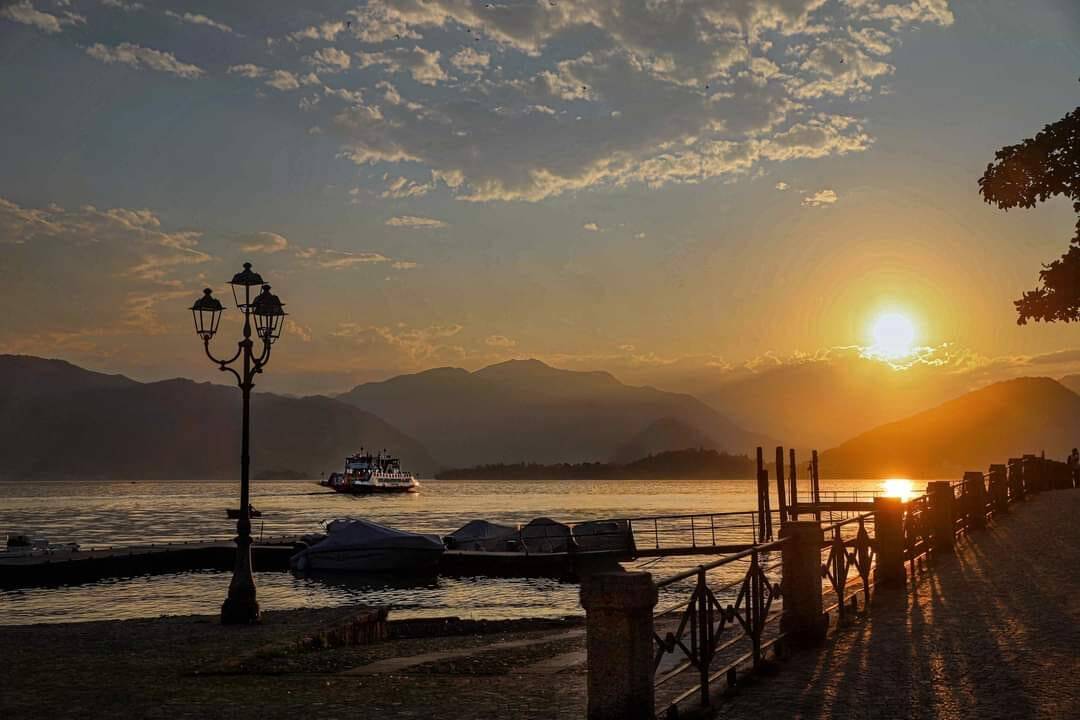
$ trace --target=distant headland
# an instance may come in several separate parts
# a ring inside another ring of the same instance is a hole
[[[736,455],[700,448],[654,453],[626,464],[594,462],[543,464],[537,463],[487,464],[468,468],[445,470],[435,474],[436,479],[484,479],[517,480],[581,479],[595,480],[614,479],[659,479],[668,478],[691,479],[738,479],[753,478],[756,464],[747,455]]]

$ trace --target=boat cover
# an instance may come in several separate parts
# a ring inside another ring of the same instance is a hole
[[[483,520],[473,520],[446,537],[447,547],[453,549],[496,552],[512,550],[508,545],[509,541],[518,540],[519,532],[517,527],[502,525]]]
[[[531,521],[521,529],[521,539],[526,551],[532,553],[545,553],[568,552],[571,544],[571,531],[568,526],[548,518],[538,518]]]
[[[363,519],[343,518],[334,520],[327,525],[327,534],[325,539],[293,556],[292,561],[294,567],[300,565],[299,558],[306,556],[315,556],[325,553],[362,550],[379,551],[424,551],[441,553],[445,548],[438,535],[414,533],[385,526]]]
[[[621,550],[629,552],[634,552],[634,542],[629,523],[625,520],[600,520],[580,523],[573,526],[573,535],[579,550],[586,551],[611,550]]]

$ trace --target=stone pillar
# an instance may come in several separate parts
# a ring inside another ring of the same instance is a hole
[[[1007,472],[1005,464],[994,464],[990,466],[990,499],[995,512],[1003,512],[1007,511],[1008,501],[1008,493]]]
[[[1009,458],[1008,463],[1008,474],[1009,502],[1015,502],[1023,498],[1024,494],[1023,483],[1023,467],[1021,458]]]
[[[986,505],[987,501],[983,473],[975,471],[965,472],[964,479],[968,528],[984,529],[986,525]]]
[[[586,576],[580,590],[581,604],[586,612],[586,636],[588,667],[588,720],[653,720],[654,713],[653,659],[654,655],[653,612],[658,596],[651,574],[644,572],[609,572]]]
[[[927,484],[932,541],[932,548],[934,552],[952,552],[955,534],[954,516],[954,496],[950,481],[934,481]]]
[[[875,584],[885,587],[896,587],[904,585],[906,578],[904,563],[904,541],[903,522],[904,504],[900,497],[875,497],[874,502],[874,537],[876,548]]]
[[[783,606],[780,629],[789,635],[792,645],[806,647],[820,644],[824,639],[827,628],[827,617],[823,614],[821,556],[824,534],[819,523],[815,521],[792,521],[781,524],[781,537],[788,538],[782,547],[782,590]]]

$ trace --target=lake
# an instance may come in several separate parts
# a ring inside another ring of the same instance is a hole
[[[410,495],[352,496],[330,492],[311,481],[262,481],[253,483],[252,503],[264,516],[253,520],[255,538],[319,531],[321,521],[347,516],[362,517],[403,529],[446,535],[473,518],[513,524],[544,516],[566,522],[603,518],[755,510],[756,492],[753,480],[671,480],[601,480],[502,481],[424,480],[421,493]],[[184,541],[227,540],[235,535],[235,521],[226,520],[225,508],[238,506],[238,481],[140,482],[0,482],[0,533],[26,533],[56,542],[77,542],[84,548]],[[256,574],[261,607],[266,610],[368,603],[391,606],[393,618],[455,615],[474,618],[549,617],[580,614],[577,585],[545,579],[441,578],[409,585],[366,580],[361,576],[344,579],[308,578],[277,572]],[[67,587],[0,591],[0,624],[18,624],[218,613],[228,585],[229,573],[212,571],[131,578]],[[656,559],[626,564],[662,577],[711,559],[700,556]],[[880,480],[830,480],[821,482],[825,490],[882,489]]]

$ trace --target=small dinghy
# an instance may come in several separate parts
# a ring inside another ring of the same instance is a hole
[[[395,529],[362,519],[343,518],[328,523],[325,538],[307,547],[303,547],[290,558],[290,566],[295,570],[320,570],[381,573],[402,571],[407,572],[429,571],[435,569],[445,548],[437,535],[421,534]]]
[[[448,549],[456,550],[497,552],[520,551],[520,535],[517,527],[502,525],[483,520],[473,520],[444,538],[445,543]]]

